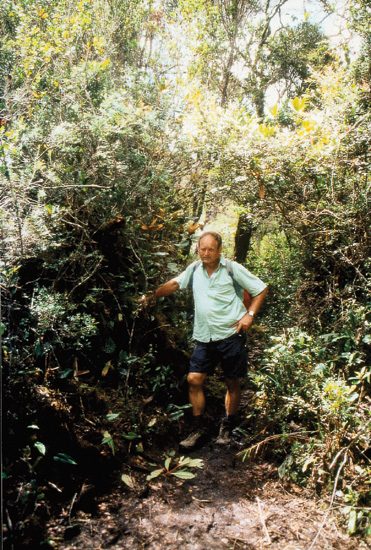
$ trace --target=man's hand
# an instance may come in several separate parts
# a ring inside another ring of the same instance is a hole
[[[238,334],[241,332],[246,334],[249,330],[253,321],[254,315],[246,313],[240,320],[233,324],[231,328],[236,326],[238,327],[236,333]],[[255,314],[257,313],[264,301],[268,291],[267,286],[263,291],[252,299],[250,306],[249,311]]]
[[[138,299],[138,303],[143,307],[148,307],[155,299],[155,293],[150,293],[152,294],[143,295]]]
[[[143,307],[148,307],[151,303],[159,298],[165,297],[170,295],[174,292],[179,289],[179,285],[175,279],[172,279],[168,281],[154,292],[141,296],[138,301]]]
[[[240,332],[245,334],[248,332],[253,321],[253,317],[248,313],[246,313],[242,318],[231,326],[231,328],[237,326],[237,328],[236,333],[239,334]]]

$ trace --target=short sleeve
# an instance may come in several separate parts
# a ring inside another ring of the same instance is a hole
[[[264,282],[247,270],[247,269],[236,262],[232,261],[233,277],[241,287],[248,291],[251,296],[254,297],[261,293],[267,286]]]
[[[190,280],[196,263],[198,262],[196,261],[191,264],[181,273],[176,277],[174,278],[175,280],[179,285],[180,290],[185,290],[189,285]]]

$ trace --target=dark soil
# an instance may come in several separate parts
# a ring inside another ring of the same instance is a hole
[[[369,548],[366,543],[346,534],[341,514],[333,508],[329,511],[329,501],[316,500],[307,490],[291,485],[284,485],[279,478],[276,466],[264,461],[242,462],[235,448],[217,446],[210,441],[205,447],[187,455],[193,458],[203,458],[205,468],[194,470],[197,476],[190,480],[160,476],[147,483],[146,475],[156,467],[141,457],[134,457],[124,465],[111,492],[98,498],[92,495],[90,504],[97,507],[93,513],[89,512],[89,488],[85,488],[85,506],[81,506],[82,495],[77,495],[64,509],[61,514],[47,525],[50,547],[66,550],[89,549],[130,549],[175,550],[245,549],[254,550],[267,548],[285,550],[364,550]],[[134,487],[130,488],[120,480],[122,472],[134,479]],[[158,455],[157,464],[163,464],[164,457]]]
[[[3,550],[58,549],[62,550],[95,549],[207,550],[238,549],[258,550],[267,548],[274,550],[365,550],[369,547],[365,541],[348,535],[346,531],[346,518],[340,513],[344,504],[336,501],[330,508],[329,495],[322,501],[308,489],[280,479],[277,464],[269,457],[244,461],[238,455],[241,448],[236,445],[224,447],[217,446],[212,438],[204,447],[186,455],[203,460],[204,468],[191,470],[196,474],[194,478],[185,480],[163,474],[147,482],[148,473],[164,465],[165,457],[177,448],[177,442],[184,435],[185,423],[172,423],[172,429],[145,440],[140,453],[134,443],[123,440],[114,455],[108,445],[102,445],[102,434],[106,427],[99,422],[100,415],[92,415],[82,424],[75,422],[69,408],[61,404],[50,390],[46,398],[27,396],[27,405],[40,412],[31,414],[21,409],[18,416],[23,422],[11,424],[13,436],[8,438],[8,472],[4,484],[5,502],[3,534]],[[19,457],[19,449],[27,443],[33,448],[34,436],[49,442],[47,456],[39,462]],[[218,428],[214,420],[221,411],[216,398],[210,404],[209,429],[211,436],[215,438]],[[51,458],[61,450],[76,458],[77,465],[54,462]],[[247,389],[243,394],[241,404],[242,418],[247,418],[251,396]],[[39,436],[26,427],[35,423],[40,426]],[[178,449],[171,464],[176,465],[181,454]],[[13,410],[8,404],[5,410]]]

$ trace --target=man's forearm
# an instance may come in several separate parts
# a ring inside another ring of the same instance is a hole
[[[179,289],[179,285],[177,281],[175,279],[171,279],[165,283],[157,289],[156,290],[151,297],[151,299],[157,299],[163,297],[169,296],[170,295],[174,292]]]
[[[258,312],[266,297],[268,291],[268,287],[266,287],[261,293],[256,296],[252,298],[249,310],[255,314]]]
[[[263,303],[267,293],[267,287],[261,293],[253,298],[250,305],[248,312],[238,321],[231,326],[231,328],[237,326],[236,334],[243,333],[247,333],[252,325],[254,316],[258,311]]]

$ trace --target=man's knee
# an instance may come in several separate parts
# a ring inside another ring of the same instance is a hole
[[[202,373],[190,372],[187,377],[187,381],[190,387],[202,387],[205,379],[206,375]]]
[[[228,390],[231,392],[239,391],[241,387],[241,380],[238,378],[226,378],[225,380]]]

